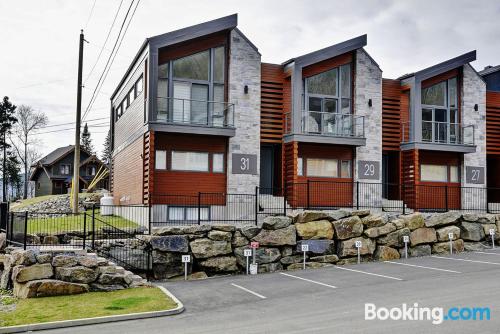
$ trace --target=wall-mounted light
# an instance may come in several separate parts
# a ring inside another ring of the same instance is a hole
[[[372,99],[369,99],[368,102],[368,106],[371,107],[372,107]]]
[[[478,111],[478,104],[475,104],[474,106],[474,110],[477,111]]]
[[[244,88],[244,94],[248,94],[248,85],[245,85]]]

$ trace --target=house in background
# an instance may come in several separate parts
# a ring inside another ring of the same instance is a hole
[[[32,165],[32,172],[29,179],[35,183],[35,196],[39,196],[55,194],[68,194],[73,175],[74,151],[74,145],[67,146],[58,148],[47,155]],[[108,168],[97,157],[81,149],[80,156],[80,191],[86,188],[94,178],[100,168]],[[108,176],[97,184],[96,189],[102,188],[108,189]]]

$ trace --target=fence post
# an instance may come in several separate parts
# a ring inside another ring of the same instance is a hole
[[[445,207],[446,211],[449,211],[448,196],[448,185],[445,185]]]
[[[7,239],[11,241],[12,241],[13,236],[14,222],[14,212],[10,212],[10,216],[9,223],[8,221],[9,226],[8,230],[10,231],[10,237],[9,239],[9,234],[7,234],[8,238]]]
[[[93,204],[92,207],[92,239],[92,249],[95,249],[95,216],[95,204]]]
[[[86,225],[86,219],[87,215],[85,211],[83,214],[84,215],[83,224],[83,249],[87,248],[86,247],[86,230],[87,232]]]
[[[151,194],[148,194],[148,234],[151,234],[151,229],[152,207],[151,198]]]
[[[201,192],[198,192],[198,204],[197,202],[198,210],[198,216],[197,214],[198,221],[198,225],[202,224],[201,223]]]
[[[283,206],[284,204],[283,213],[285,217],[286,215],[287,209],[287,205],[286,202],[287,204],[286,198],[287,200],[286,193],[286,189],[283,189]]]
[[[259,207],[258,206],[258,202],[259,188],[257,185],[255,188],[254,200],[255,198],[254,205],[255,203],[254,207],[255,213],[254,218],[255,222],[255,226],[258,226],[258,211]]]
[[[28,211],[25,211],[24,220],[24,250],[26,250],[28,229]]]
[[[306,188],[307,194],[307,209],[311,208],[310,207],[310,181],[308,178],[307,183],[307,190]]]
[[[359,181],[356,181],[356,209],[359,210]]]
[[[405,185],[403,182],[401,185],[401,191],[402,207],[402,212],[404,216],[405,213]]]

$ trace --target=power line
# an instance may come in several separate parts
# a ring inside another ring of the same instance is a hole
[[[74,131],[75,129],[74,127],[70,127],[72,128],[59,129],[48,131],[36,133],[33,133],[33,135],[39,135],[51,133],[55,133],[67,131],[72,130]],[[104,125],[96,126],[92,126],[94,125],[88,126],[90,128],[99,127],[109,127],[109,124],[106,125],[102,124]],[[100,133],[98,132],[91,132],[94,133]],[[83,125],[82,128],[84,127]]]
[[[104,82],[103,78],[109,65],[110,67],[110,62],[113,54],[120,39],[120,37],[133,4],[135,0],[132,0],[124,18],[122,22],[121,26],[110,55],[109,56],[103,71],[100,76],[97,84],[94,90],[88,105],[83,115],[82,119],[84,119],[88,113],[94,102],[95,97],[103,82]]]
[[[69,122],[67,123],[62,123],[50,125],[45,126],[38,128],[41,129],[47,128],[60,126],[65,125],[72,125],[76,123],[74,122]],[[109,117],[104,117],[102,118],[98,118],[85,121],[88,122],[95,121],[108,119],[109,121]]]
[[[90,13],[86,22],[84,30],[86,30],[89,22],[91,21],[89,20],[91,20],[95,5],[97,0],[94,0]]]

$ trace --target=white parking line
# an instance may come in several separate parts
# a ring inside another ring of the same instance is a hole
[[[334,266],[339,269],[344,270],[360,273],[368,275],[370,275],[385,278],[402,281],[404,280],[401,278],[400,278],[389,276],[378,274],[368,272],[357,270],[342,267],[338,266]]]
[[[254,295],[262,299],[266,299],[266,297],[260,294],[243,287],[239,285],[232,283],[231,284],[231,285],[242,290]]]
[[[293,275],[285,273],[280,273],[280,274],[285,276],[290,277],[301,280],[316,284],[327,287],[335,289],[337,287],[335,286],[320,282],[308,279]]]
[[[495,255],[499,256],[500,254],[500,253],[490,252],[475,251],[474,253],[486,254],[489,255]]]
[[[389,261],[384,261],[384,263],[387,263],[401,265],[407,266],[420,268],[432,270],[441,271],[445,272],[456,273],[460,274],[461,272],[456,271],[452,270],[438,268],[423,266],[410,264],[397,262]]]
[[[491,262],[485,261],[472,260],[455,258],[444,257],[436,256],[430,256],[433,258],[443,259],[450,260],[460,261],[478,263],[485,264],[489,264],[496,265],[500,266],[500,263]]]

